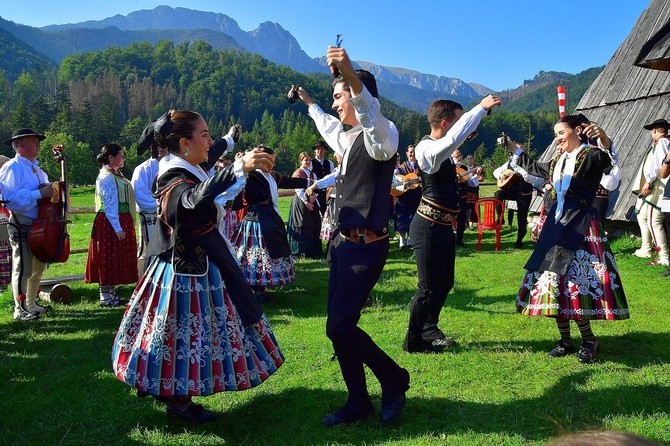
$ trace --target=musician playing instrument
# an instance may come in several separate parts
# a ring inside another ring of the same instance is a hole
[[[0,182],[3,186],[3,194],[7,207],[11,212],[8,228],[12,253],[12,291],[15,303],[13,316],[15,320],[27,321],[36,319],[48,311],[48,307],[41,306],[37,301],[39,286],[46,264],[41,262],[35,257],[28,244],[28,236],[31,225],[38,214],[38,200],[42,198],[51,198],[55,192],[53,186],[48,181],[47,175],[39,166],[37,160],[41,143],[46,137],[28,128],[20,128],[13,133],[10,139],[3,141],[4,145],[12,147],[16,153],[15,157],[5,164],[0,171]]]
[[[527,232],[528,214],[532,200],[533,186],[532,184],[536,177],[523,177],[524,172],[517,172],[510,165],[511,156],[508,161],[494,171],[493,174],[498,182],[499,189],[494,193],[494,197],[500,200],[504,200],[515,201],[517,206],[517,239],[515,244],[515,248],[523,248],[523,240]],[[507,148],[511,153],[518,148],[525,151],[522,145],[513,141],[503,133],[497,142]],[[508,213],[508,223],[511,223],[511,215]],[[541,189],[543,181],[538,181],[538,185]]]
[[[415,152],[415,146],[412,144],[408,146],[406,153],[408,159],[396,168],[394,173],[396,180],[401,183],[400,190],[402,193],[398,196],[394,208],[396,219],[396,229],[399,240],[399,249],[403,249],[407,247],[411,247],[411,241],[409,235],[410,225],[420,201],[421,197],[420,180],[417,175],[418,167],[416,163]],[[410,179],[403,181],[410,174],[414,174],[415,180]]]
[[[468,192],[470,188],[479,188],[479,175],[481,168],[473,166],[472,171],[462,164],[462,152],[457,148],[452,155],[452,159],[456,168],[457,178],[457,187],[458,205],[459,211],[457,219],[456,246],[464,246],[463,239],[468,216],[467,211],[469,207],[468,198]],[[471,206],[474,207],[474,201]]]

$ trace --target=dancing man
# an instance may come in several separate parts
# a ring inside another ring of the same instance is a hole
[[[440,311],[454,283],[455,255],[455,239],[453,224],[459,212],[458,203],[458,183],[455,163],[452,156],[456,150],[475,129],[487,112],[502,102],[499,97],[489,95],[470,111],[464,114],[461,104],[450,100],[436,100],[429,108],[427,117],[432,130],[416,147],[416,156],[422,182],[422,194],[421,201],[411,225],[410,232],[417,263],[418,277],[418,288],[410,304],[409,328],[403,344],[403,350],[411,353],[428,352],[439,352],[455,344],[454,340],[447,338],[438,327]]]
[[[374,410],[366,384],[364,365],[368,366],[381,384],[382,394],[381,422],[390,423],[399,417],[405,406],[405,394],[409,387],[409,373],[378,347],[368,334],[358,326],[361,311],[368,296],[381,274],[389,251],[389,244],[387,224],[390,202],[389,197],[398,143],[398,133],[394,124],[381,114],[375,78],[369,72],[362,70],[355,71],[345,49],[329,47],[326,58],[330,66],[341,73],[333,82],[333,109],[339,114],[339,120],[324,112],[301,87],[298,91],[300,98],[308,107],[308,111],[325,141],[343,159],[337,180],[336,217],[338,232],[331,242],[328,254],[330,269],[328,302],[327,335],[332,342],[348,392],[346,405],[322,419],[323,425],[332,426],[354,422],[371,417]],[[343,125],[354,127],[345,133]]]

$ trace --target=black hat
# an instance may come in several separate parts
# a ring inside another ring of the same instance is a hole
[[[139,156],[146,150],[151,148],[151,146],[156,144],[154,137],[154,122],[146,126],[140,137],[138,141],[137,152]]]
[[[22,128],[13,132],[12,136],[10,139],[3,141],[3,144],[11,147],[13,141],[24,137],[33,136],[37,137],[39,141],[43,141],[46,137],[42,134],[39,134],[28,128]]]
[[[312,147],[313,150],[317,148],[321,147],[325,149],[327,148],[325,141],[321,140],[320,140],[316,142]]]
[[[670,123],[665,119],[657,119],[651,123],[644,126],[643,128],[647,130],[652,130],[656,128],[661,128],[670,129]]]

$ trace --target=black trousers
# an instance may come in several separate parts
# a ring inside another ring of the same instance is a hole
[[[532,198],[532,193],[525,195],[509,190],[498,189],[494,194],[494,198],[501,200],[508,200],[515,201],[517,205],[517,222],[518,226],[517,233],[517,243],[522,243],[527,232],[528,214]]]
[[[414,347],[419,348],[423,343],[445,337],[437,326],[441,310],[454,283],[455,265],[455,238],[452,226],[434,223],[417,214],[412,223],[410,233],[417,263],[418,281],[418,288],[409,306],[410,314],[408,332],[406,340],[410,348]]]
[[[457,232],[456,239],[457,243],[461,244],[463,242],[463,238],[467,221],[467,209],[468,205],[466,196],[458,199],[459,208],[459,212],[457,218]]]
[[[363,365],[367,365],[380,382],[382,390],[394,388],[402,377],[399,365],[377,346],[370,336],[358,326],[362,309],[367,298],[381,274],[389,252],[389,240],[386,238],[369,244],[352,242],[337,234],[331,241],[328,256],[330,268],[328,299],[328,313],[326,327],[326,334],[331,341],[341,369],[342,375],[349,393],[348,404],[370,404]]]

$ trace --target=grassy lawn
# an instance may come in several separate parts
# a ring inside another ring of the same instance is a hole
[[[135,392],[112,376],[111,346],[123,309],[97,307],[97,286],[71,282],[76,300],[69,306],[55,305],[52,313],[38,322],[20,323],[11,320],[12,296],[7,290],[0,299],[0,444],[78,445],[82,444],[167,445],[275,444],[496,445],[540,444],[563,433],[593,428],[623,430],[670,444],[670,335],[668,327],[670,279],[657,276],[664,269],[629,255],[640,241],[625,236],[612,242],[630,305],[631,320],[593,323],[594,332],[600,337],[602,349],[596,364],[580,365],[574,356],[553,359],[546,356],[558,338],[554,321],[543,318],[531,319],[515,314],[514,301],[532,245],[514,251],[515,230],[505,228],[501,253],[494,252],[493,233],[486,233],[483,251],[476,251],[476,231],[466,231],[465,247],[457,251],[456,284],[442,312],[442,328],[459,343],[455,349],[443,354],[409,355],[400,349],[408,318],[407,307],[416,286],[416,265],[411,251],[399,251],[395,241],[382,277],[373,293],[374,305],[364,310],[360,325],[412,375],[406,410],[398,424],[383,428],[377,419],[331,430],[321,426],[320,417],[342,405],[346,396],[337,361],[330,361],[332,349],[324,333],[328,268],[323,260],[298,260],[296,283],[271,291],[272,302],[264,306],[286,357],[286,364],[262,386],[245,392],[219,394],[197,400],[219,415],[219,422],[199,426],[168,419],[163,406],[149,399],[137,399]],[[71,226],[73,249],[86,247],[93,216],[76,215]],[[49,267],[45,278],[83,273],[86,254],[75,254],[67,264]],[[73,191],[73,206],[92,206],[91,189]],[[368,384],[378,409],[381,389],[371,374]],[[282,198],[282,210],[285,216],[290,199]],[[133,287],[121,288],[121,294],[128,298]],[[573,324],[575,342],[580,338]]]

